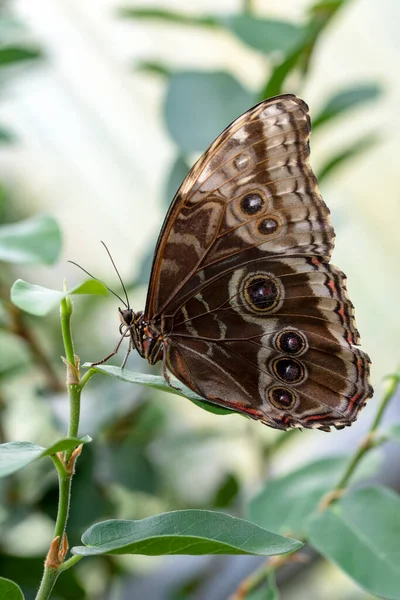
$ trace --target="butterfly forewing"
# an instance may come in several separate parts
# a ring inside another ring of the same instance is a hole
[[[262,102],[237,119],[217,139],[195,165],[179,189],[168,214],[157,245],[145,313],[146,318],[163,336],[165,364],[174,375],[206,399],[248,414],[272,426],[284,429],[294,426],[329,428],[351,424],[372,392],[369,382],[369,358],[354,345],[359,343],[352,305],[347,295],[344,274],[328,263],[335,239],[328,209],[322,199],[309,163],[309,142],[310,124],[307,105],[295,96],[285,95]]]

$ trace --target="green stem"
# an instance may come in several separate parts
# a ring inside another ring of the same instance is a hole
[[[60,540],[61,539],[65,531],[69,508],[72,476],[69,472],[64,476],[59,475],[59,498],[57,516],[54,532],[53,538],[60,536]]]
[[[36,596],[36,600],[45,600],[49,599],[54,586],[59,575],[58,571],[54,569],[50,569],[46,567],[44,572],[40,586]]]
[[[69,423],[68,436],[77,438],[78,434],[80,413],[80,404],[81,386],[79,380],[79,371],[76,362],[71,329],[72,299],[68,296],[61,301],[61,327],[66,357],[67,369],[67,385],[70,403],[70,419]],[[71,457],[72,450],[66,452],[66,461]]]
[[[75,363],[75,357],[74,348],[71,331],[72,302],[69,296],[68,296],[61,300],[60,312],[61,326],[63,340],[66,356],[67,361],[73,364]]]
[[[75,555],[72,556],[72,557],[67,560],[61,565],[60,566],[58,570],[59,573],[63,572],[70,568],[78,562],[83,558],[83,556]]]
[[[96,374],[97,371],[95,369],[91,368],[81,377],[80,382],[80,386],[81,390],[83,389],[91,377]]]
[[[268,580],[272,588],[275,588],[275,575],[277,570],[288,563],[296,561],[299,555],[297,552],[294,553],[271,557],[268,562],[264,563],[244,580],[241,583],[237,590],[230,598],[230,600],[244,600],[250,592],[259,587],[264,581]]]
[[[400,374],[395,374],[388,377],[388,383],[386,391],[383,397],[374,420],[370,429],[370,432],[373,433],[377,430],[380,424],[385,410],[392,398],[396,394],[400,381]]]
[[[59,574],[77,562],[81,557],[73,557],[67,561],[63,562],[67,544],[63,544],[70,505],[71,486],[74,469],[72,464],[68,464],[73,454],[72,449],[65,452],[63,461],[58,455],[51,456],[58,473],[59,487],[59,498],[56,522],[54,530],[53,539],[45,564],[42,580],[35,600],[48,600]],[[79,368],[75,356],[71,328],[72,304],[71,300],[68,296],[61,301],[60,313],[62,334],[65,352],[65,361],[67,369],[67,386],[70,404],[70,418],[68,430],[68,436],[77,437],[79,428],[80,408],[80,398],[82,386],[79,380]]]
[[[397,390],[400,379],[398,375],[393,375],[389,377],[389,383],[378,408],[375,418],[366,436],[362,441],[355,454],[351,459],[342,477],[331,493],[333,501],[335,497],[340,497],[341,492],[345,489],[357,466],[360,461],[367,452],[380,441],[375,439],[375,434],[381,422],[384,412]]]

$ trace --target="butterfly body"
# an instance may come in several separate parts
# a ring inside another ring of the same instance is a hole
[[[153,364],[162,360],[167,381],[169,372],[206,400],[246,414],[274,428],[302,427],[329,430],[331,426],[341,428],[352,423],[373,392],[369,382],[369,357],[358,348],[359,335],[355,326],[353,306],[347,295],[345,274],[329,263],[334,244],[334,234],[328,210],[319,192],[316,179],[309,164],[309,146],[310,122],[307,105],[295,95],[284,95],[264,101],[234,121],[215,141],[190,171],[173,200],[157,242],[145,312],[120,311],[121,322],[139,354]]]

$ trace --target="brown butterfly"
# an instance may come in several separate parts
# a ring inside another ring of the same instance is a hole
[[[262,102],[246,112],[225,129],[193,167],[178,191],[169,209],[156,246],[145,310],[135,313],[129,306],[124,310],[119,309],[121,338],[114,352],[103,361],[116,353],[124,337],[129,336],[129,350],[133,347],[152,364],[163,361],[164,375],[169,384],[169,372],[206,400],[245,414],[274,428],[287,429],[294,427],[317,428],[326,431],[351,425],[373,391],[369,383],[369,357],[357,348],[359,335],[355,325],[353,305],[347,296],[345,275],[329,263],[334,244],[334,233],[327,208],[321,196],[309,162],[309,136],[311,128],[307,105],[294,95],[281,95]]]

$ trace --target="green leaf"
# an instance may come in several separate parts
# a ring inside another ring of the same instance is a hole
[[[166,186],[166,202],[168,207],[170,205],[178,189],[188,173],[190,169],[190,167],[183,156],[178,156],[172,166]]]
[[[13,142],[15,138],[13,133],[6,127],[2,126],[0,126],[0,144],[8,144]]]
[[[333,157],[332,157],[319,169],[317,178],[320,182],[333,173],[337,168],[360,155],[371,148],[378,143],[379,137],[374,134],[370,134],[359,140],[349,147],[343,150]]]
[[[224,508],[230,505],[235,499],[240,491],[239,481],[235,475],[231,473],[227,473],[224,478],[219,488],[216,493],[213,501],[212,506],[216,508]]]
[[[62,299],[71,294],[84,294],[107,295],[108,291],[104,284],[96,280],[89,280],[76,286],[70,290],[63,292],[28,283],[19,278],[13,285],[11,289],[11,299],[14,304],[22,310],[31,314],[38,316],[44,316],[59,305]]]
[[[157,494],[157,482],[154,469],[147,455],[147,445],[143,443],[143,439],[137,440],[130,437],[121,442],[111,441],[102,447],[102,465],[100,478],[107,486],[111,482],[119,484],[128,490],[144,492],[150,494]],[[93,523],[91,519],[88,524]]]
[[[309,526],[309,542],[324,556],[335,563],[362,587],[372,594],[392,600],[400,600],[400,497],[389,489],[378,486],[355,490],[347,494],[330,508],[313,518]]]
[[[15,224],[0,226],[0,260],[16,263],[33,264],[43,264],[50,265],[56,262],[60,254],[62,241],[61,233],[57,222],[51,217],[47,215],[40,215]]]
[[[386,438],[393,441],[397,443],[400,443],[400,424],[397,424],[392,426],[387,430],[382,432],[382,437]]]
[[[35,48],[30,48],[10,45],[0,48],[0,67],[10,66],[22,61],[29,61],[34,60],[40,57],[41,53],[39,49]]]
[[[192,555],[215,554],[244,554],[268,556],[291,552],[301,547],[302,543],[296,540],[282,537],[267,531],[247,521],[223,513],[201,510],[182,510],[157,515],[137,521],[119,520],[111,520],[93,525],[82,535],[82,542],[86,545],[72,548],[72,553],[86,556],[104,554],[127,554],[164,555],[179,554]]]
[[[225,72],[193,72],[175,73],[169,81],[165,105],[165,115],[167,126],[172,137],[184,155],[191,153],[204,151],[213,140],[227,125],[255,103],[255,96],[247,90],[231,75]]]
[[[302,40],[304,33],[304,29],[290,22],[257,18],[253,16],[244,14],[234,15],[235,16],[221,17],[218,19],[219,23],[224,26],[243,41],[247,45],[261,52],[268,53],[278,51],[286,53],[290,52],[296,48]]]
[[[22,469],[29,464],[36,460],[45,456],[50,456],[56,453],[77,447],[78,445],[91,442],[91,439],[88,435],[80,439],[72,437],[68,438],[63,438],[48,448],[29,442],[18,441],[0,444],[0,477],[3,477]]]
[[[135,70],[140,71],[151,74],[158,75],[165,77],[169,77],[171,74],[171,69],[163,63],[155,61],[142,61],[135,64]]]
[[[269,78],[260,94],[259,100],[261,100],[281,94],[283,90],[284,83],[289,74],[294,70],[303,54],[302,50],[298,50],[291,54],[275,67],[274,68]]]
[[[357,86],[340,91],[327,101],[325,105],[313,120],[313,128],[314,130],[320,126],[345,112],[362,104],[375,100],[381,95],[382,91],[381,87],[376,84],[362,84]]]
[[[246,595],[246,600],[279,600],[280,596],[279,591],[273,578],[273,576],[270,576],[267,581],[267,585],[262,585]]]
[[[21,589],[17,584],[10,580],[0,577],[0,600],[24,600],[24,596]]]
[[[253,498],[248,507],[248,516],[251,521],[267,529],[284,534],[289,532],[299,537],[305,536],[307,532],[307,519],[314,513],[323,497],[327,493],[331,490],[340,478],[349,459],[344,456],[324,458],[308,464],[286,475],[268,481],[259,494]],[[364,471],[360,472],[359,477],[376,470],[376,455],[370,454],[370,463],[364,463]]]
[[[191,15],[167,10],[159,9],[122,7],[118,12],[119,16],[123,18],[153,20],[178,24],[199,26],[214,27],[218,25],[217,19],[211,16],[206,15],[202,16]]]
[[[168,385],[164,377],[132,372],[118,367],[107,365],[98,365],[93,367],[89,363],[85,363],[82,367],[90,367],[98,372],[115,377],[123,381],[143,385],[181,396],[189,400],[203,409],[213,413],[222,415],[235,413],[228,409],[208,402],[200,396],[196,394],[186,386],[177,380],[173,380],[174,388]]]
[[[309,19],[304,25],[300,43],[297,47],[280,61],[273,69],[259,96],[260,100],[282,93],[284,86],[289,75],[295,70],[300,77],[303,83],[308,72],[317,43],[322,33],[336,13],[348,0],[328,0],[323,2],[319,2],[311,6],[309,13]]]

